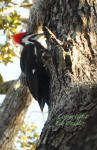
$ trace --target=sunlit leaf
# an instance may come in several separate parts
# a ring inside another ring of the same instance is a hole
[[[26,145],[26,143],[24,142],[22,142],[22,147],[25,147]]]
[[[36,137],[38,137],[40,136],[36,133],[34,133],[35,138]]]
[[[23,140],[26,141],[27,137],[25,136],[24,135]]]
[[[7,16],[7,19],[10,23],[12,20],[13,19],[9,16]]]

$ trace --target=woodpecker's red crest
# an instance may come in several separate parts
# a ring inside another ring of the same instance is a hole
[[[21,42],[20,42],[23,35],[24,35],[28,32],[22,32],[20,33],[19,33],[12,35],[12,37],[14,41],[15,42],[19,44],[21,44]]]

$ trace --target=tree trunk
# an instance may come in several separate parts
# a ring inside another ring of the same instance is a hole
[[[39,26],[43,26],[44,33],[47,39],[48,49],[43,57],[43,61],[45,65],[49,70],[50,74],[50,104],[48,118],[46,123],[41,134],[40,140],[37,147],[37,150],[68,150],[72,149],[77,150],[92,150],[90,149],[97,150],[97,118],[96,120],[97,112],[97,34],[97,1],[95,0],[43,0],[34,0],[34,4],[31,10],[28,25],[28,31],[38,32]],[[1,136],[0,145],[2,150],[8,150],[10,142],[12,141],[12,137],[14,137],[18,128],[22,121],[27,108],[31,101],[27,88],[23,84],[19,87],[13,85],[10,91],[9,91],[5,100],[0,110],[0,138]]]
[[[96,117],[97,113],[97,10],[97,1],[91,0],[90,1],[86,0],[51,0],[45,15],[44,24],[44,32],[47,39],[49,54],[50,52],[50,57],[46,58],[45,63],[48,68],[50,72],[51,79],[50,90],[50,105],[48,119],[42,131],[39,143],[36,150],[68,150],[72,149],[92,150],[90,149],[97,150],[97,121]]]
[[[21,78],[15,81],[10,81],[5,83],[1,85],[0,86],[0,94],[6,94],[6,97],[3,103],[0,108],[0,150],[11,150],[13,145],[14,140],[16,136],[18,130],[24,119],[25,114],[32,100],[31,101],[31,96],[28,89],[21,81],[22,78],[24,81],[24,77],[22,75]]]

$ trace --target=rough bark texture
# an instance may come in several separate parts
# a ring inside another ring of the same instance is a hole
[[[42,131],[39,143],[36,150],[66,150],[75,149],[79,150],[81,149],[86,150],[97,149],[97,122],[96,118],[97,112],[97,1],[95,0],[52,0],[48,6],[44,19],[43,25],[49,27],[47,28],[54,33],[57,39],[52,38],[52,34],[50,37],[48,30],[44,28],[44,32],[46,36],[49,50],[51,55],[47,58],[45,63],[48,68],[50,72],[51,77],[50,94],[50,103],[49,114],[48,119]],[[58,39],[64,44],[58,44],[55,40]]]
[[[1,93],[5,94],[6,92],[6,97],[3,103],[0,108],[0,150],[11,150],[12,148],[13,142],[17,133],[18,130],[24,119],[24,117],[28,107],[30,104],[32,100],[31,101],[31,96],[28,89],[21,81],[23,81],[20,79],[25,78],[21,76],[21,78],[15,81],[13,81],[7,82],[1,85],[0,86],[0,93]]]
[[[45,51],[45,55],[43,57],[43,61],[45,65],[49,69],[51,78],[50,91],[50,105],[48,119],[45,125],[41,134],[40,140],[37,147],[37,150],[88,150],[96,150],[97,148],[97,97],[97,0],[35,0],[30,13],[30,17],[28,23],[28,31],[38,32],[39,27],[43,26],[44,33],[47,39],[48,47],[48,51]],[[0,144],[2,150],[8,149],[8,145],[12,138],[16,133],[16,131],[22,121],[25,112],[30,102],[29,93],[24,85],[16,89],[14,86],[8,93],[6,98],[0,110],[0,135],[1,139]],[[44,27],[47,25],[48,29]]]

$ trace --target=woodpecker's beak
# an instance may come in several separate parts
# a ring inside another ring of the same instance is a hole
[[[41,43],[42,41],[46,39],[44,34],[42,33],[40,34],[36,34],[35,40]]]

